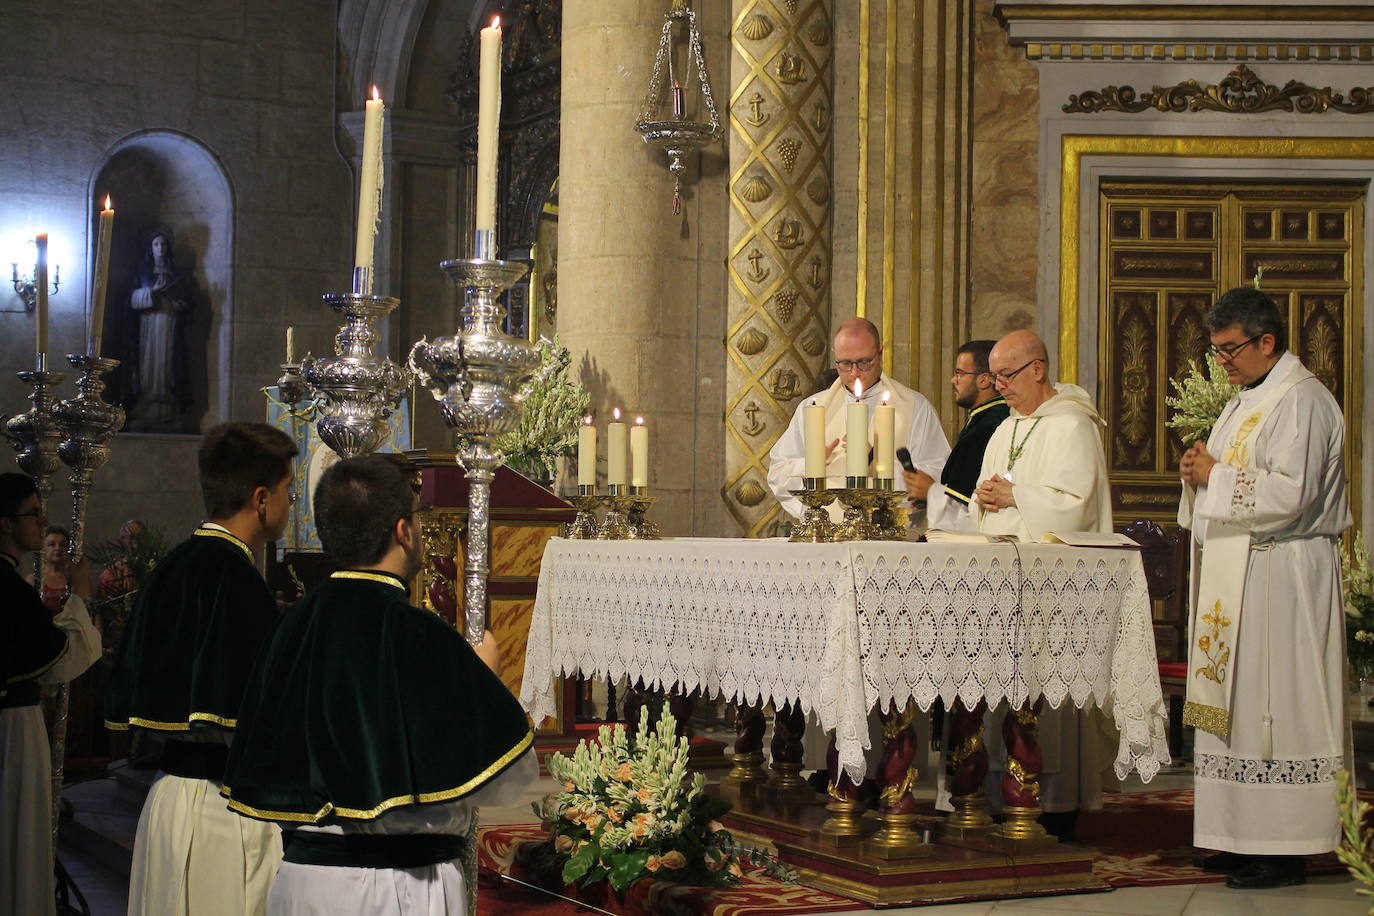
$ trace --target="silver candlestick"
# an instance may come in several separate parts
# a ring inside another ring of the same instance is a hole
[[[361,294],[364,285],[355,276],[354,293],[326,295],[323,300],[346,320],[336,337],[334,357],[315,358],[307,356],[300,365],[308,396],[313,399],[319,414],[317,426],[321,440],[341,456],[347,458],[372,453],[389,435],[388,419],[411,382],[406,371],[386,357],[378,358],[372,350],[380,337],[372,324],[399,306],[399,299]]]
[[[464,624],[466,638],[475,646],[480,643],[485,626],[489,559],[489,519],[490,483],[505,457],[492,447],[492,438],[511,431],[518,424],[523,401],[540,379],[533,371],[540,361],[540,348],[506,333],[501,326],[507,310],[499,297],[527,272],[526,264],[485,258],[449,260],[440,265],[451,281],[465,289],[464,303],[460,310],[461,329],[457,335],[415,342],[409,356],[409,367],[437,401],[446,423],[456,432],[461,462],[469,482],[468,542],[465,567]],[[490,241],[478,239],[477,251],[490,251]],[[556,365],[550,360],[541,371],[552,371]]]
[[[10,418],[6,424],[6,430],[17,452],[16,461],[19,468],[35,480],[41,507],[45,507],[53,489],[52,476],[61,465],[57,452],[62,437],[60,428],[52,413],[53,402],[52,389],[67,377],[65,373],[49,372],[44,368],[18,372],[19,380],[31,386],[30,396],[31,409]],[[33,556],[35,582],[42,583],[41,550]]]
[[[86,513],[93,472],[105,464],[110,456],[109,439],[125,425],[124,409],[105,401],[102,394],[106,385],[102,376],[120,365],[120,361],[93,355],[68,355],[68,362],[81,373],[76,382],[78,396],[60,402],[51,408],[51,415],[62,436],[57,451],[60,460],[69,467],[72,492],[72,517],[67,553],[73,564],[79,564],[83,553]],[[56,843],[57,823],[65,761],[65,747],[69,701],[69,685],[64,684],[59,688],[52,743],[52,770],[53,836]]]

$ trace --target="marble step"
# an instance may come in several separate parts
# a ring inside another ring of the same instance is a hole
[[[61,824],[58,840],[59,852],[78,856],[118,875],[127,876],[131,867],[134,841],[141,805],[132,807],[122,795],[130,790],[126,787],[122,789],[114,775],[67,786],[62,796],[72,807],[72,817]]]

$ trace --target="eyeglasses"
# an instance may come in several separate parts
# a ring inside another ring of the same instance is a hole
[[[44,516],[44,511],[41,509],[34,509],[26,512],[6,513],[6,517],[15,518],[24,518],[28,517],[37,518]]]
[[[1228,361],[1233,360],[1237,354],[1241,352],[1244,348],[1258,340],[1265,335],[1259,334],[1239,343],[1230,345],[1208,345],[1207,350],[1217,358]]]
[[[955,377],[961,378],[965,376],[976,376],[989,373],[985,371],[975,370],[972,371],[956,368],[952,371],[952,375]]]
[[[833,364],[837,370],[844,372],[851,372],[857,370],[865,372],[872,368],[878,357],[875,353],[875,356],[858,360],[848,360],[836,359]]]
[[[1017,369],[1010,372],[998,372],[992,373],[995,384],[1005,386],[1010,384],[1015,377],[1031,365],[1037,362],[1044,362],[1045,360],[1041,358],[1034,358]]]

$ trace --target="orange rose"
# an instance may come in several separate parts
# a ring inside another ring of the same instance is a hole
[[[672,869],[681,869],[687,866],[686,856],[681,852],[676,850],[672,850],[662,855],[662,863],[665,868]]]
[[[622,823],[624,819],[624,815],[622,811],[617,808],[613,807],[608,809],[607,814],[608,817],[613,823],[618,824]]]
[[[623,782],[627,782],[631,780],[632,776],[632,770],[631,765],[628,761],[620,764],[616,774],[618,779]]]
[[[650,855],[646,862],[645,868],[651,872],[657,872],[663,863],[661,857],[654,855]]]
[[[589,830],[594,830],[602,823],[603,819],[600,814],[590,814],[584,821],[585,827]]]
[[[570,780],[566,780],[563,785],[564,792],[568,793],[572,793],[574,791],[575,787],[574,783]]]
[[[709,853],[704,856],[704,862],[708,870],[713,872],[718,871],[722,868],[724,864],[723,860],[714,854]]]
[[[647,789],[640,789],[637,794],[637,798],[641,803],[648,804],[652,799],[652,793]]]
[[[557,852],[562,853],[570,851],[573,846],[573,842],[571,838],[565,835],[556,835],[554,846]]]
[[[728,870],[733,876],[742,878],[743,876],[741,868],[737,861],[732,861],[729,863]]]

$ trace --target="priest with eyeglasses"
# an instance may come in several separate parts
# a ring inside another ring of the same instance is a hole
[[[872,459],[874,410],[869,411],[869,436],[862,444],[845,441],[845,406],[856,401],[874,408],[886,402],[895,408],[897,447],[905,447],[916,470],[925,474],[925,486],[907,489],[913,499],[924,500],[930,480],[939,480],[951,447],[935,411],[924,396],[882,372],[883,345],[879,331],[871,321],[855,317],[843,322],[833,337],[834,365],[839,375],[827,390],[801,400],[789,425],[770,451],[769,486],[783,507],[790,515],[801,519],[805,507],[790,492],[801,488],[805,465],[803,408],[813,404],[825,407],[826,476],[829,487],[844,487],[848,449],[861,448],[869,453],[869,477],[873,474]]]

